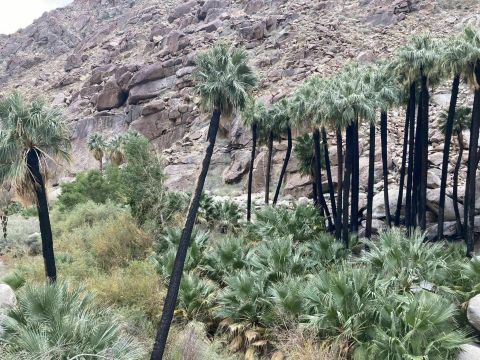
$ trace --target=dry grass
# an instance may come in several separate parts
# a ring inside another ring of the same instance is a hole
[[[312,333],[305,331],[297,330],[293,330],[278,335],[278,343],[276,343],[276,348],[285,355],[287,359],[318,360],[343,360],[344,358],[337,355],[333,352],[329,344],[325,343],[319,342],[317,337]]]

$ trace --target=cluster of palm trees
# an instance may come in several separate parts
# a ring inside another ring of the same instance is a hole
[[[88,139],[87,144],[89,150],[93,156],[99,163],[99,168],[100,172],[103,172],[104,159],[107,154],[108,158],[113,165],[118,166],[124,163],[125,159],[123,147],[125,143],[126,137],[129,133],[122,135],[116,135],[109,139],[101,134],[97,133],[93,133]]]

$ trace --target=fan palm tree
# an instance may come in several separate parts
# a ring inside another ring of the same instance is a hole
[[[287,137],[287,148],[276,189],[273,201],[273,205],[276,205],[285,176],[287,168],[290,158],[293,145],[290,108],[291,104],[288,100],[284,98],[278,102],[273,105],[273,119],[275,126],[279,128],[281,133],[286,133]]]
[[[103,171],[103,159],[105,155],[105,151],[107,150],[107,142],[105,138],[105,137],[100,134],[96,133],[93,133],[89,138],[87,144],[89,150],[92,154],[95,159],[99,162],[99,169],[102,174]]]
[[[56,270],[52,236],[46,190],[47,160],[52,159],[69,159],[70,135],[66,124],[61,113],[58,109],[48,107],[43,100],[35,100],[28,104],[20,94],[16,93],[5,98],[0,101],[0,122],[1,126],[0,139],[0,181],[11,181],[18,195],[28,201],[33,200],[37,206],[42,242],[42,248],[47,278],[51,281],[56,281]]]
[[[313,138],[308,132],[296,138],[296,143],[294,148],[294,152],[299,162],[299,171],[302,176],[309,177],[312,181],[312,190],[314,206],[318,204],[317,187],[314,178],[314,166],[315,158],[314,149]]]
[[[166,296],[161,319],[151,357],[152,360],[158,360],[162,359],[177,299],[184,265],[191,236],[210,163],[212,157],[221,115],[229,115],[236,109],[243,110],[248,100],[248,95],[257,83],[257,79],[253,69],[249,66],[246,50],[231,48],[225,44],[220,44],[197,56],[197,68],[194,74],[196,82],[195,92],[200,96],[202,108],[213,112],[210,122],[207,137],[208,144],[202,166],[188,211],[185,224],[179,244]]]
[[[447,111],[442,112],[439,119],[439,129],[445,134],[449,131],[457,138],[458,148],[459,148],[458,155],[454,171],[453,182],[453,203],[457,226],[458,234],[462,234],[462,226],[460,214],[458,206],[458,179],[463,153],[465,146],[462,132],[470,127],[471,119],[470,117],[471,109],[466,107],[461,107],[456,110],[452,123],[450,120],[451,108]],[[445,203],[445,198],[442,202]],[[443,230],[442,232],[442,238],[443,236]]]
[[[258,129],[262,122],[265,117],[266,109],[264,103],[260,101],[255,100],[254,98],[250,98],[247,103],[245,108],[243,112],[242,119],[245,125],[251,127],[252,135],[252,144],[251,157],[249,171],[248,184],[247,207],[247,221],[250,221],[251,217],[251,204],[253,176],[253,169],[256,152]]]
[[[124,151],[123,147],[125,142],[125,136],[123,135],[117,135],[111,139],[110,140],[107,145],[107,148],[109,152],[109,156],[110,162],[116,166],[118,166],[125,162],[125,158]]]
[[[257,130],[259,130],[258,139],[259,143],[267,146],[267,162],[265,176],[265,204],[269,205],[270,192],[271,172],[273,152],[273,146],[274,140],[278,140],[278,130],[275,126],[274,119],[274,112],[272,108],[270,108],[264,112],[264,116],[261,128]]]

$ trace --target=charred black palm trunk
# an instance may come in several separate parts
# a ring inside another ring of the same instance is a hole
[[[409,98],[410,108],[409,124],[408,165],[407,181],[406,194],[405,219],[405,224],[410,235],[412,227],[412,195],[413,181],[414,159],[415,120],[416,100],[416,84],[417,83],[413,82],[410,87],[410,100]]]
[[[257,131],[257,125],[254,121],[251,128],[252,132],[252,143],[251,158],[249,170],[248,184],[247,205],[247,221],[251,221],[251,216],[252,194],[253,172],[253,170],[255,157],[256,155]]]
[[[463,234],[463,228],[458,203],[458,183],[459,171],[461,166],[462,158],[464,150],[464,145],[463,136],[461,132],[457,134],[459,150],[457,160],[455,166],[453,180],[453,191],[452,198],[454,209],[456,219],[456,223],[457,233],[459,235]]]
[[[268,151],[267,166],[265,180],[265,204],[269,204],[270,187],[271,173],[272,156],[273,152],[273,131],[269,131],[268,146]]]
[[[46,276],[49,281],[54,282],[56,281],[56,268],[53,244],[53,240],[49,214],[48,204],[44,179],[40,169],[40,165],[41,153],[35,149],[30,149],[27,154],[27,165],[30,172],[30,178],[34,185],[37,202],[38,217],[42,241],[42,252],[44,260],[45,270]]]
[[[343,204],[342,208],[343,213],[342,224],[342,239],[346,249],[349,247],[349,232],[350,228],[349,223],[349,197],[351,180],[353,148],[352,143],[353,139],[354,125],[350,124],[346,130],[346,155],[344,167],[345,169],[345,174],[343,180]]]
[[[419,103],[418,104],[417,121],[415,133],[414,160],[413,169],[413,178],[412,199],[411,210],[412,208],[411,219],[411,224],[412,228],[416,228],[418,223],[419,198],[420,194],[421,173],[421,169],[422,147],[423,142],[422,138],[423,134],[423,116],[422,107],[423,97],[420,93]]]
[[[353,234],[358,234],[358,224],[359,202],[359,136],[358,127],[359,123],[357,118],[353,125],[353,144],[351,161],[352,163],[352,180],[351,211],[351,230]]]
[[[470,133],[469,152],[467,166],[468,166],[467,173],[466,196],[464,210],[466,214],[466,220],[464,225],[466,234],[465,238],[467,242],[467,256],[473,256],[474,248],[474,231],[475,209],[475,202],[477,163],[477,150],[479,141],[480,121],[480,89],[476,89],[475,92]],[[478,61],[475,68],[475,73],[477,81],[480,81],[480,61]]]
[[[437,237],[440,241],[443,237],[444,219],[444,214],[446,191],[446,186],[447,180],[450,151],[451,139],[453,131],[455,112],[458,97],[460,78],[460,76],[456,75],[453,81],[452,87],[452,91],[445,132],[444,154],[443,155],[442,168],[440,192],[439,208],[438,221],[438,230]]]
[[[151,356],[151,360],[161,360],[163,356],[176,304],[181,280],[185,261],[190,240],[198,210],[202,193],[213,153],[221,115],[220,110],[215,110],[211,119],[207,137],[208,144],[202,164],[202,168],[197,181],[194,194],[190,204],[185,224],[179,244],[163,308],[162,315]]]
[[[286,172],[292,149],[292,132],[290,126],[288,126],[287,129],[287,149],[283,165],[281,171],[279,180],[277,186],[273,201],[273,205],[276,205],[283,182]]]
[[[405,177],[407,156],[407,148],[409,136],[410,111],[411,105],[411,101],[409,100],[406,113],[406,117],[405,122],[403,143],[402,154],[402,159],[400,171],[400,176],[399,191],[397,199],[396,209],[395,214],[395,218],[394,222],[395,226],[399,226],[400,224],[401,209],[403,201],[403,194]]]
[[[332,211],[332,216],[334,220],[334,224],[335,228],[338,226],[336,222],[337,216],[337,208],[335,198],[335,191],[333,183],[329,153],[328,149],[327,136],[325,128],[322,128],[322,140],[324,149],[325,165],[327,177],[327,180],[329,188],[329,193]]]
[[[337,203],[338,207],[337,208],[337,216],[336,221],[335,236],[338,241],[341,237],[342,226],[343,227],[342,223],[343,203],[342,199],[343,195],[343,147],[342,134],[341,129],[337,128],[336,133],[337,160]]]
[[[422,75],[421,85],[422,107],[422,131],[421,156],[421,178],[419,190],[419,203],[418,212],[419,226],[422,231],[426,231],[426,217],[427,187],[428,161],[428,148],[429,126],[429,99],[428,80],[426,76]]]
[[[388,146],[387,133],[387,124],[388,116],[386,111],[381,111],[381,145],[382,167],[383,171],[384,191],[384,198],[385,208],[386,222],[388,227],[391,227],[390,204],[389,202],[388,183],[388,166],[387,159],[388,151],[387,144]]]
[[[369,148],[369,165],[368,174],[367,197],[367,209],[366,228],[365,237],[370,239],[372,234],[372,215],[373,201],[374,179],[375,155],[375,124],[371,122],[370,126],[369,139],[370,150]]]
[[[314,167],[315,171],[315,182],[317,190],[317,194],[320,207],[323,211],[327,218],[328,226],[328,231],[333,231],[333,224],[331,218],[330,212],[327,205],[323,192],[321,178],[321,160],[320,137],[320,133],[317,127],[313,134],[314,145],[314,149],[315,157],[314,155],[315,165]]]

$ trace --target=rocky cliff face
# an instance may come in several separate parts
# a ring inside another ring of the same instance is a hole
[[[468,24],[480,25],[480,5],[477,1],[423,0],[194,0],[75,0],[71,5],[45,14],[28,27],[14,34],[0,37],[0,79],[3,94],[17,89],[29,96],[45,95],[53,104],[64,107],[73,132],[73,162],[68,169],[59,169],[58,177],[67,176],[96,165],[86,148],[86,140],[93,131],[113,135],[133,128],[145,135],[164,156],[169,187],[187,190],[191,187],[202,157],[203,144],[208,123],[208,114],[202,114],[192,90],[192,72],[196,53],[207,48],[220,39],[246,47],[261,78],[259,94],[269,104],[288,94],[310,74],[330,74],[351,61],[364,62],[391,56],[397,47],[405,43],[411,34],[429,31],[440,37],[456,31]],[[222,122],[221,138],[215,153],[207,187],[221,193],[241,194],[249,162],[249,133],[241,126],[238,115]],[[403,137],[403,111],[399,110],[391,113],[389,137],[391,182],[396,182],[400,159],[400,144]],[[431,144],[431,188],[438,187],[443,137],[432,125]],[[285,194],[300,196],[309,190],[309,180],[298,175],[296,162],[294,158],[289,166]],[[432,105],[432,123],[437,113],[449,103],[448,84],[435,90]],[[255,191],[262,191],[265,151],[260,151],[255,161]],[[273,163],[278,167],[283,160],[284,144],[278,143]],[[464,88],[460,102],[471,103],[472,99]],[[366,164],[368,147],[363,146],[360,161]],[[377,192],[382,190],[379,162]],[[366,166],[362,166],[362,184],[366,183]]]

